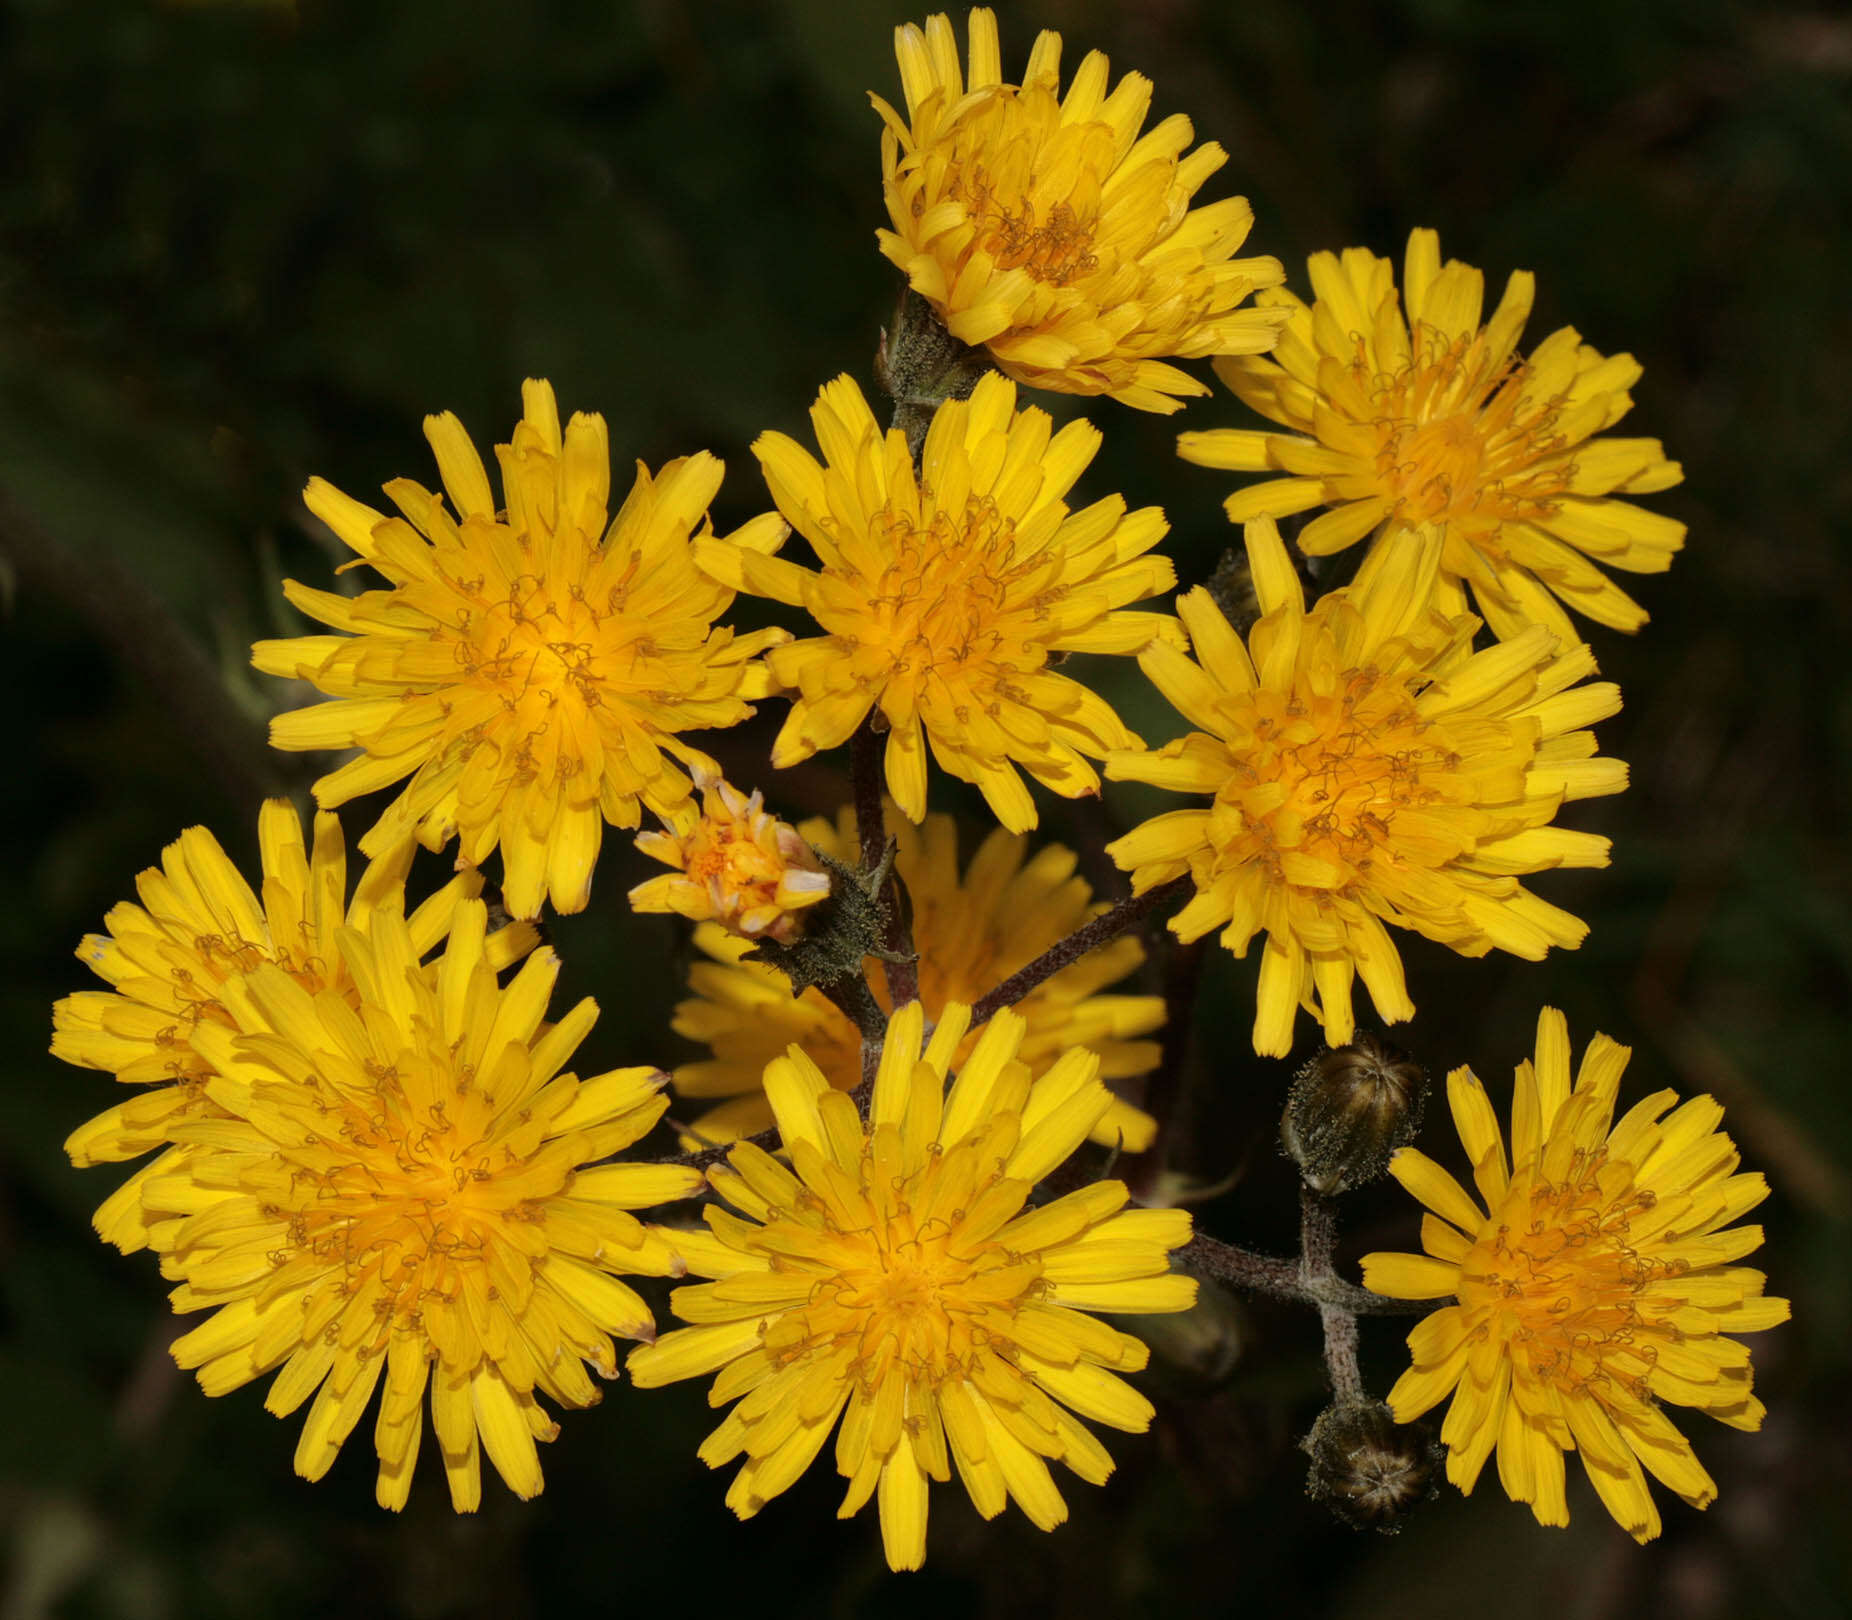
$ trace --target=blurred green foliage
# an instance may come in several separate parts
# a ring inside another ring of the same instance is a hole
[[[420,416],[455,407],[485,445],[512,426],[524,375],[550,375],[567,407],[603,411],[620,459],[715,449],[734,469],[717,515],[724,530],[767,503],[747,446],[767,426],[796,431],[819,382],[867,367],[896,285],[871,236],[883,216],[870,88],[896,94],[890,27],[914,11],[823,0],[239,5],[0,0],[0,534],[16,765],[0,775],[0,826],[16,860],[0,922],[0,1546],[0,1617],[457,1616],[751,1603],[759,1613],[1227,1613],[1257,1605],[1340,1616],[1802,1616],[1845,1612],[1848,1472],[1846,1007],[1852,1005],[1850,468],[1852,24],[1843,13],[1728,0],[1344,0],[1340,3],[1056,0],[1001,8],[1007,67],[1044,25],[1154,77],[1159,114],[1183,109],[1232,159],[1210,190],[1254,199],[1254,247],[1286,258],[1356,242],[1393,254],[1416,223],[1497,281],[1513,267],[1539,273],[1533,339],[1563,323],[1646,364],[1627,431],[1661,435],[1689,478],[1658,504],[1691,524],[1690,551],[1642,592],[1655,620],[1640,638],[1594,637],[1629,706],[1603,740],[1635,769],[1629,796],[1576,807],[1572,822],[1614,835],[1615,866],[1538,885],[1596,924],[1586,948],[1538,966],[1407,949],[1420,1017],[1407,1039],[1436,1072],[1466,1060],[1501,1086],[1545,999],[1637,1046],[1632,1083],[1716,1091],[1749,1160],[1775,1181],[1765,1262],[1797,1321],[1756,1346],[1771,1419],[1763,1434],[1695,1433],[1724,1497],[1705,1517],[1671,1505],[1664,1541],[1638,1551],[1579,1493],[1570,1532],[1540,1532],[1489,1483],[1469,1502],[1449,1493],[1397,1541],[1351,1535],[1302,1499],[1294,1440],[1321,1402],[1313,1323],[1290,1309],[1233,1308],[1242,1358],[1215,1389],[1173,1367],[1155,1435],[1114,1443],[1122,1472],[1104,1492],[1075,1485],[1064,1532],[978,1523],[956,1489],[936,1492],[931,1562],[919,1578],[886,1577],[872,1523],[837,1526],[824,1469],[745,1527],[691,1453],[709,1421],[698,1391],[631,1392],[565,1420],[535,1504],[490,1487],[480,1516],[456,1521],[430,1479],[401,1519],[374,1509],[364,1428],[321,1486],[290,1476],[293,1430],[262,1414],[258,1389],[208,1402],[164,1358],[172,1327],[151,1260],[104,1251],[86,1225],[112,1176],[71,1171],[58,1144],[111,1097],[111,1082],[44,1056],[51,1000],[90,982],[68,953],[183,825],[203,821],[248,859],[259,791],[302,791],[317,762],[263,751],[260,721],[288,696],[247,673],[247,642],[289,624],[278,577],[324,582],[335,558],[297,503],[311,472],[362,495],[396,474],[428,475]],[[1268,1137],[1288,1073],[1243,1056],[1251,971],[1213,952],[1194,1057],[1197,1171],[1244,1178],[1205,1218],[1218,1234],[1286,1246],[1291,1187]],[[673,925],[622,908],[641,863],[613,839],[590,913],[559,925],[568,994],[596,993],[606,1010],[585,1064],[678,1059],[663,1021],[685,950]],[[1232,537],[1217,507],[1227,481],[1173,459],[1175,423],[1096,406],[1108,443],[1082,490],[1166,506],[1183,581],[1200,581]],[[831,764],[767,780],[764,722],[722,739],[723,758],[793,814],[834,807],[846,784]],[[1088,843],[1146,812],[1135,791],[1048,810],[1048,833]],[[1345,1252],[1413,1236],[1407,1200],[1380,1188],[1358,1196]],[[1117,662],[1094,670],[1148,737],[1176,724]],[[1402,1354],[1394,1324],[1365,1324],[1365,1374],[1385,1388]],[[1222,394],[1189,408],[1193,428],[1243,420]]]

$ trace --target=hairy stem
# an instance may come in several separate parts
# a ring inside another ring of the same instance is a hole
[[[780,1146],[780,1135],[777,1125],[772,1125],[750,1136],[690,1151],[637,1162],[690,1167],[705,1172],[712,1166],[725,1162],[734,1149],[747,1142],[770,1153]],[[690,1127],[677,1127],[686,1134],[695,1134]]]
[[[1301,1269],[1307,1288],[1316,1292],[1323,1331],[1324,1355],[1333,1394],[1340,1403],[1363,1400],[1363,1388],[1358,1362],[1358,1331],[1355,1311],[1344,1303],[1330,1298],[1322,1286],[1339,1281],[1332,1264],[1336,1240],[1336,1202],[1303,1185],[1301,1189]]]
[[[863,873],[871,873],[880,867],[886,844],[882,789],[883,777],[883,744],[881,736],[874,728],[875,711],[871,710],[851,739],[852,796],[859,842],[859,863]]]
[[[865,877],[880,870],[888,852],[883,801],[883,742],[875,727],[876,711],[872,711],[851,739],[852,794],[858,834],[860,866]],[[881,898],[885,913],[884,966],[892,1006],[898,1008],[918,998],[917,960],[904,906],[901,879],[890,867]]]
[[[1013,1005],[1032,990],[1097,947],[1129,930],[1154,910],[1187,892],[1192,880],[1186,874],[1121,901],[1043,953],[980,998],[972,1007],[972,1027],[983,1024],[1001,1008]]]
[[[1321,1278],[1308,1278],[1299,1259],[1264,1255],[1222,1242],[1199,1231],[1176,1255],[1185,1266],[1240,1290],[1322,1306],[1329,1304],[1355,1315],[1421,1315],[1434,1308],[1435,1301],[1406,1301],[1375,1294],[1328,1272]]]
[[[987,350],[965,345],[948,332],[931,305],[910,287],[902,290],[890,328],[883,328],[874,363],[875,381],[896,402],[889,429],[902,431],[917,471],[928,430],[939,406],[948,399],[967,399],[979,381],[993,369]]]
[[[858,976],[817,984],[816,988],[829,999],[854,1023],[861,1034],[865,1048],[870,1042],[878,1049],[885,1034],[886,1018],[864,979]]]

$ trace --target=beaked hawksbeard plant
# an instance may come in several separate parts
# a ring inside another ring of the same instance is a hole
[[[1382,1025],[1417,1014],[1394,935],[1409,930],[1468,956],[1575,948],[1588,926],[1526,885],[1556,867],[1605,867],[1608,839],[1556,824],[1561,805],[1626,789],[1593,729],[1621,707],[1582,630],[1639,631],[1647,614],[1612,578],[1668,568],[1684,527],[1634,501],[1680,480],[1657,440],[1614,436],[1641,368],[1562,329],[1524,348],[1533,278],[1517,272],[1488,316],[1483,276],[1413,229],[1400,270],[1362,247],[1312,255],[1301,299],[1277,258],[1241,255],[1253,218],[1245,199],[1196,200],[1226,155],[1176,115],[1145,129],[1152,85],[1090,53],[1062,85],[1060,36],[1044,32],[1011,80],[991,13],[975,9],[963,53],[945,16],[897,31],[902,106],[875,96],[888,223],[876,239],[906,283],[877,360],[888,426],[848,375],[820,388],[809,444],[769,431],[754,446],[773,508],[724,536],[708,520],[724,467],[700,450],[614,488],[605,424],[531,379],[494,478],[455,415],[426,419],[441,488],[395,479],[380,510],[314,479],[306,503],[368,571],[363,590],[284,585],[319,631],[257,643],[254,664],[323,696],[273,720],[276,747],[347,754],[316,783],[313,830],[282,800],[260,809],[261,872],[241,874],[206,829],[186,830],[78,953],[109,986],[58,1003],[53,1051],[134,1088],[67,1143],[77,1165],[147,1158],[96,1212],[106,1242],[154,1252],[192,1326],[172,1352],[216,1396],[270,1374],[268,1409],[305,1412],[294,1466],[314,1480],[371,1410],[381,1505],[404,1506],[428,1423],[457,1511],[479,1505],[483,1456],[519,1497],[542,1489],[537,1443],[625,1368],[638,1389],[710,1374],[720,1422],[698,1451],[744,1518],[797,1481],[832,1437],[847,1517],[874,1497],[891,1566],[923,1562],[931,1482],[958,1480],[987,1519],[1012,1501],[1043,1530],[1067,1517],[1052,1462],[1099,1486],[1114,1466],[1096,1431],[1150,1426],[1137,1318],[1191,1310],[1203,1280],[1303,1302],[1320,1313],[1332,1399],[1307,1432],[1310,1491],[1353,1522],[1391,1528],[1445,1476],[1470,1491],[1487,1463],[1542,1524],[1566,1524],[1565,1453],[1634,1538],[1660,1531],[1649,1474],[1699,1509],[1717,1492],[1667,1408],[1760,1426],[1744,1334],[1787,1318],[1744,1260],[1762,1234],[1735,1221],[1763,1198],[1706,1097],[1620,1100],[1627,1049],[1597,1033],[1576,1062],[1563,1015],[1545,1007],[1503,1113],[1469,1067],[1445,1082],[1471,1190],[1414,1145],[1427,1081],[1416,1063],[1356,1022],[1358,981]],[[1281,1140],[1302,1174],[1301,1254],[1273,1259],[1198,1232],[1164,1169],[1202,950],[1211,935],[1238,958],[1258,948],[1252,1049],[1284,1059],[1304,1013],[1328,1044],[1290,1083]],[[689,920],[699,956],[673,1027],[709,1053],[678,1068],[570,1072],[597,1007],[550,1008],[559,962],[540,925],[588,904],[604,831],[648,822],[636,845],[664,866],[629,902]],[[1263,425],[1182,433],[1183,460],[1249,477],[1226,500],[1244,547],[1180,596],[1160,508],[1072,498],[1102,439],[1086,419],[1055,430],[1038,389],[1168,413],[1209,388],[1175,361],[1203,359]],[[1097,901],[1072,849],[1035,840],[1039,789],[1072,800],[1125,780],[1177,798],[1104,848],[1130,892]],[[1386,1170],[1422,1204],[1419,1253],[1371,1253],[1357,1285],[1333,1265],[1339,1200]],[[1075,652],[1130,659],[1183,720],[1178,738],[1153,749],[1064,664]],[[781,770],[846,747],[852,803],[795,827],[767,806]],[[786,704],[767,766],[744,792],[689,738]],[[1358,1317],[1415,1314],[1407,1371],[1377,1400],[1358,1373]],[[975,786],[995,823],[963,861],[953,818],[930,810],[934,770]],[[1167,995],[1134,993],[1144,926],[1169,915]],[[338,806],[385,791],[353,886]],[[432,895],[407,896],[415,846],[455,851],[455,877]],[[742,634],[719,622],[741,592],[782,605],[781,625]],[[677,1278],[665,1332],[632,1277]],[[676,1094],[675,1141],[639,1154]],[[1437,1439],[1416,1420],[1449,1400]]]

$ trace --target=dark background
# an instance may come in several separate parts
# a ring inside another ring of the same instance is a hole
[[[896,285],[871,236],[883,217],[872,88],[898,99],[889,33],[912,9],[823,3],[180,5],[0,2],[0,477],[9,755],[0,790],[9,875],[0,904],[0,1618],[610,1613],[709,1606],[829,1614],[1288,1612],[1340,1616],[1803,1616],[1846,1612],[1848,1004],[1848,384],[1852,24],[1844,13],[1699,0],[1350,4],[1047,1],[1002,9],[1006,76],[1044,24],[1157,80],[1156,115],[1183,109],[1232,156],[1204,196],[1242,191],[1301,289],[1306,251],[1361,242],[1398,258],[1409,227],[1429,223],[1496,287],[1519,266],[1539,274],[1531,343],[1564,322],[1646,364],[1626,432],[1662,435],[1688,482],[1651,503],[1691,524],[1690,551],[1640,591],[1655,620],[1637,640],[1593,632],[1628,707],[1601,735],[1634,769],[1633,791],[1564,817],[1614,835],[1614,867],[1536,885],[1595,923],[1588,945],[1541,966],[1405,948],[1421,1017],[1405,1037],[1436,1073],[1470,1060],[1501,1096],[1545,999],[1567,1007],[1577,1049],[1599,1027],[1637,1048],[1629,1085],[1715,1091],[1750,1162],[1773,1180],[1764,1263],[1797,1317],[1755,1347],[1770,1422],[1757,1437],[1686,1421],[1723,1494],[1706,1516],[1665,1498],[1665,1539],[1637,1550],[1574,1477],[1571,1530],[1543,1532],[1487,1478],[1471,1501],[1450,1490],[1395,1541],[1344,1531],[1303,1498],[1295,1441],[1323,1399],[1308,1313],[1217,1303],[1151,1375],[1164,1412],[1153,1437],[1110,1437],[1122,1471],[1104,1491],[1072,1484],[1073,1523],[1044,1537],[1015,1514],[981,1527],[955,1487],[937,1490],[928,1571],[888,1578],[872,1513],[840,1527],[827,1465],[744,1528],[691,1451],[712,1420],[693,1386],[565,1414],[542,1499],[523,1506],[491,1479],[479,1516],[455,1519],[433,1466],[398,1519],[374,1508],[368,1420],[318,1487],[290,1475],[295,1429],[263,1415],[259,1386],[209,1402],[164,1357],[173,1329],[152,1260],[104,1250],[86,1224],[114,1173],[72,1171],[58,1144],[113,1097],[110,1080],[45,1056],[51,1001],[94,983],[69,953],[182,826],[202,821],[248,861],[260,793],[301,790],[324,762],[268,753],[260,726],[290,695],[247,670],[248,642],[293,628],[278,579],[326,583],[336,557],[297,502],[311,472],[367,499],[391,475],[433,476],[419,418],[454,407],[485,450],[513,427],[524,375],[551,376],[566,407],[603,411],[619,462],[712,448],[730,462],[722,529],[768,505],[747,445],[765,427],[798,431],[818,384],[845,368],[863,379]],[[1252,970],[1214,954],[1191,1068],[1200,1120],[1188,1168],[1242,1179],[1204,1223],[1231,1239],[1290,1244],[1291,1179],[1267,1140],[1289,1070],[1243,1057]],[[682,973],[675,925],[624,911],[642,862],[614,836],[589,913],[558,927],[569,991],[606,1007],[581,1068],[685,1057],[662,1018]],[[1170,421],[1095,405],[1108,444],[1081,492],[1165,505],[1183,582],[1201,581],[1232,537],[1217,506],[1230,480],[1173,459],[1174,431],[1245,421],[1225,393]],[[833,761],[770,780],[765,722],[721,740],[730,771],[795,814],[833,807],[845,787]],[[1414,1245],[1413,1207],[1391,1186],[1358,1196],[1343,1252]],[[1115,788],[1102,811],[1044,803],[1047,832],[1084,841],[1143,817],[1159,801]],[[1096,676],[1150,740],[1175,723],[1118,662]],[[1365,1323],[1365,1377],[1381,1392],[1404,1362],[1397,1323]],[[1458,1162],[1438,1108],[1425,1145]],[[1200,1368],[1240,1350],[1219,1386]],[[937,776],[935,803],[970,808]]]

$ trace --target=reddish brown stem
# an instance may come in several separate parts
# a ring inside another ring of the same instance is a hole
[[[852,791],[858,834],[860,868],[865,876],[878,871],[887,854],[883,797],[884,764],[882,734],[875,729],[876,711],[872,711],[851,740]],[[896,873],[888,873],[883,898],[886,914],[884,968],[892,1006],[898,1008],[918,998],[918,971],[911,935],[901,904],[901,883]]]
[[[1046,980],[1098,947],[1132,928],[1148,914],[1186,892],[1192,879],[1186,874],[1121,901],[1056,944],[981,997],[972,1007],[972,1027],[980,1026],[1002,1008],[1013,1005]]]
[[[775,1151],[781,1144],[778,1126],[772,1125],[751,1136],[692,1151],[641,1162],[691,1167],[705,1173],[709,1168],[726,1160],[731,1152],[743,1142],[752,1144],[768,1152]]]
[[[871,711],[851,738],[852,796],[859,842],[859,863],[863,873],[870,873],[879,868],[886,846],[882,788],[883,778],[883,744],[881,736],[874,728],[875,711]]]

